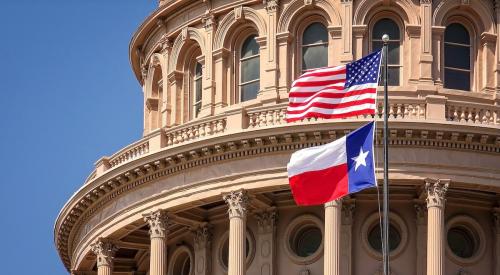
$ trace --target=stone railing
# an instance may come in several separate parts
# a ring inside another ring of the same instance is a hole
[[[149,152],[149,139],[142,139],[124,148],[110,157],[108,161],[109,163],[109,168],[115,167],[123,163],[136,159]]]
[[[165,129],[166,144],[167,146],[171,146],[189,141],[222,133],[226,131],[227,117],[222,115],[220,116],[204,118],[198,120],[192,121],[182,125]]]
[[[496,106],[488,104],[473,103],[469,102],[461,101],[456,101],[448,100],[446,103],[446,119],[449,121],[453,121],[463,123],[486,124],[500,124],[500,120],[499,116],[500,112],[500,106]]]

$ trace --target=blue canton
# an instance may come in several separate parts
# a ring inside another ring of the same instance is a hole
[[[363,58],[351,63],[347,64],[346,82],[344,88],[348,88],[352,86],[365,84],[372,83],[378,83],[380,62],[381,56],[381,50],[369,54]]]

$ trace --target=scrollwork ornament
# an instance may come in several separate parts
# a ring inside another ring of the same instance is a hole
[[[247,192],[244,190],[241,190],[237,191],[233,191],[228,194],[223,195],[223,200],[227,203],[228,207],[228,213],[230,218],[237,217],[243,217],[246,215],[249,198]]]
[[[265,6],[267,12],[270,13],[274,13],[278,11],[279,7],[279,0],[264,0],[263,2]]]
[[[149,227],[150,239],[156,238],[166,238],[166,237],[168,233],[168,226],[170,225],[170,221],[166,211],[164,210],[158,210],[145,215],[144,216],[144,221],[148,223]]]
[[[446,201],[445,196],[449,186],[449,182],[440,180],[432,180],[428,179],[427,181],[426,179],[426,184],[425,188],[427,192],[427,196],[426,200],[427,204],[427,208],[434,207],[444,207],[445,201]]]
[[[204,26],[205,30],[208,30],[206,31],[213,29],[216,25],[216,23],[214,15],[211,13],[207,13],[209,14],[205,14],[202,19],[202,22]]]
[[[259,233],[271,233],[274,231],[276,223],[277,217],[278,217],[277,212],[275,209],[270,209],[255,214],[255,216],[257,220]]]
[[[108,266],[112,267],[113,265],[113,261],[115,254],[118,249],[112,242],[107,239],[103,238],[99,238],[96,243],[92,244],[91,247],[91,251],[96,255],[97,259],[97,267],[104,266]]]

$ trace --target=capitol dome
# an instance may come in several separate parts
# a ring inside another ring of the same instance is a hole
[[[383,33],[389,34],[389,67],[390,241],[391,275],[500,274],[500,45],[499,41],[500,1],[470,0],[162,0],[155,11],[145,19],[131,39],[129,52],[131,67],[142,87],[144,112],[144,137],[109,156],[104,156],[95,163],[95,169],[64,206],[55,222],[54,239],[61,259],[71,275],[245,275],[362,275],[382,274],[378,199],[377,188],[368,189],[323,206],[300,207],[295,204],[289,188],[286,167],[292,153],[302,148],[328,143],[375,119],[378,123],[376,134],[377,167],[382,167],[382,99],[375,116],[361,116],[344,119],[308,119],[292,123],[284,121],[291,83],[306,70],[349,63],[381,48]],[[376,171],[380,184],[383,176],[381,168]],[[379,100],[384,96],[380,86]]]

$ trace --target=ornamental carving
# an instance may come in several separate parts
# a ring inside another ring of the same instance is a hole
[[[228,194],[223,195],[223,200],[227,203],[228,207],[228,213],[230,218],[237,217],[245,217],[246,215],[249,198],[246,190],[240,190],[236,191],[233,191]]]
[[[210,245],[212,236],[211,227],[210,225],[206,224],[195,229],[194,234],[194,243],[195,249],[199,249],[208,248]]]
[[[345,225],[352,225],[353,221],[354,214],[355,210],[355,203],[353,202],[351,203],[346,203],[342,204],[342,224]]]
[[[277,212],[275,209],[270,209],[255,214],[256,220],[257,218],[258,228],[258,232],[262,234],[271,233],[273,233],[275,229],[277,218],[278,217]]]
[[[151,239],[156,238],[166,238],[166,237],[168,233],[168,227],[170,223],[170,221],[166,211],[164,210],[158,210],[145,215],[144,216],[144,221],[148,223],[150,229],[149,230],[150,237]]]
[[[99,238],[96,243],[92,244],[91,247],[91,251],[96,255],[97,259],[97,267],[104,266],[108,266],[112,267],[113,266],[113,262],[114,256],[118,248],[112,243],[107,239],[101,238]]]
[[[427,208],[434,207],[444,207],[445,201],[446,201],[445,196],[449,186],[449,182],[448,181],[438,180],[426,179],[426,183],[425,188],[427,192],[427,196],[426,200],[427,204]]]
[[[416,221],[417,225],[426,225],[427,223],[427,208],[424,204],[420,203],[416,203],[414,206],[416,213]]]
[[[202,18],[202,22],[206,31],[213,30],[216,25],[216,23],[214,15],[212,13],[208,13]]]
[[[278,11],[279,5],[279,0],[264,0],[263,2],[268,13],[274,13]]]

